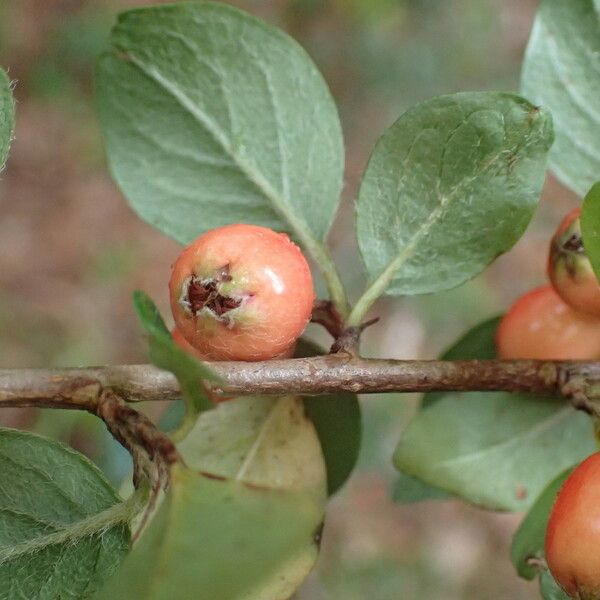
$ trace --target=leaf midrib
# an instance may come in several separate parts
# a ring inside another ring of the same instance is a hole
[[[25,554],[29,554],[42,550],[47,547],[67,543],[74,543],[76,540],[98,534],[107,529],[128,522],[132,515],[132,505],[128,502],[121,502],[101,512],[81,520],[57,527],[56,531],[46,534],[6,547],[0,547],[0,564],[13,560]]]
[[[442,217],[449,206],[455,199],[466,187],[470,183],[483,174],[489,171],[502,155],[506,153],[506,149],[504,147],[496,153],[476,175],[468,177],[464,177],[458,185],[448,194],[442,194],[439,189],[436,192],[440,200],[438,205],[429,215],[425,222],[416,231],[410,240],[374,281],[373,285],[381,286],[383,282],[386,282],[385,289],[389,286],[393,279],[403,265],[411,259],[414,255],[414,250],[417,245],[430,231],[433,227]]]
[[[396,257],[390,263],[380,276],[383,281],[391,282],[394,276],[400,269],[414,254],[415,246],[428,234],[431,229],[443,215],[447,207],[450,203],[452,199],[452,195],[441,195],[439,204],[430,214],[428,218],[412,237],[410,241]]]
[[[255,438],[239,468],[233,479],[237,481],[243,481],[243,478],[251,467],[254,459],[260,448],[264,437],[269,429],[272,420],[280,403],[285,399],[283,398],[272,401],[269,411],[255,435]]]
[[[511,437],[495,444],[490,445],[482,449],[437,463],[433,468],[438,469],[445,467],[460,465],[462,463],[480,459],[486,456],[518,444],[530,437],[536,438],[563,420],[575,414],[572,409],[568,407],[555,412],[550,418],[544,419],[539,422],[533,427],[526,429]]]
[[[225,134],[206,113],[198,108],[185,93],[180,90],[177,85],[165,78],[155,69],[148,67],[126,48],[121,48],[123,55],[119,56],[113,55],[118,60],[127,60],[143,74],[158,85],[180,105],[204,130],[208,132],[217,143],[230,158],[250,183],[255,186],[258,190],[270,203],[273,208],[290,226],[298,238],[305,242],[313,240],[313,236],[306,225],[296,217],[294,213],[288,209],[285,201],[277,192],[263,175],[240,157],[231,146]],[[281,155],[280,160],[285,159]]]

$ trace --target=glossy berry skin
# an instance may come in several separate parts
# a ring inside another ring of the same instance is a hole
[[[204,360],[204,357],[188,342],[178,328],[174,328],[171,333],[172,340],[182,349],[191,354],[200,360]]]
[[[205,361],[210,359],[203,355],[189,343],[180,331],[176,328],[174,328],[171,333],[172,339],[179,347],[200,360]],[[295,352],[295,344],[287,350],[276,357],[281,359],[293,357]],[[220,397],[219,401],[225,398],[224,397]]]
[[[575,311],[562,300],[551,285],[534,289],[519,298],[511,307],[502,320],[496,332],[496,344],[499,357],[505,359],[574,360],[592,360],[600,358],[600,319]]]
[[[584,249],[580,226],[580,209],[578,208],[570,212],[564,219],[551,240],[548,264],[548,275],[555,289],[565,302],[578,311],[593,315],[600,316],[600,285]]]
[[[315,297],[310,269],[300,249],[285,235],[263,227],[241,224],[234,224],[211,230],[201,236],[185,249],[174,264],[169,286],[171,306],[177,329],[205,360],[229,360],[256,361],[289,356],[310,318]]]
[[[570,597],[582,600],[600,600],[600,453],[595,453],[580,464],[567,479],[560,490],[552,510],[547,528],[545,544],[545,555],[550,571],[555,579]]]

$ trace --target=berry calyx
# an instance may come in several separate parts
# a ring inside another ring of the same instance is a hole
[[[551,285],[534,289],[519,298],[504,316],[496,332],[496,344],[499,357],[505,359],[574,360],[591,360],[600,358],[600,319],[575,311],[562,300]]]
[[[570,597],[582,600],[600,600],[600,522],[600,452],[589,457],[579,465],[567,479],[560,490],[550,515],[545,538],[545,554],[548,567],[554,578]]]
[[[266,360],[290,355],[296,342],[310,318],[315,297],[310,269],[300,249],[285,235],[263,227],[241,224],[234,224],[214,229],[202,235],[185,249],[174,264],[169,286],[171,306],[177,329],[205,360],[242,360],[247,361]]]
[[[579,311],[596,316],[600,316],[600,285],[585,251],[582,238],[580,224],[580,214],[581,210],[577,208],[570,212],[562,221],[551,241],[548,264],[548,275],[557,292],[567,304]]]

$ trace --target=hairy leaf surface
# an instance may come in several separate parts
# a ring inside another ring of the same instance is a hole
[[[79,600],[90,597],[115,569],[129,549],[130,532],[126,519],[130,516],[115,492],[99,470],[82,455],[60,444],[33,434],[7,429],[0,429],[0,593],[1,600],[24,598],[28,600]]]
[[[14,128],[14,103],[12,95],[10,81],[4,70],[0,69],[0,172],[5,164],[8,154]]]
[[[523,68],[521,88],[524,95],[532,101],[548,108],[554,117],[556,141],[550,155],[550,165],[561,181],[582,196],[600,176],[600,110],[598,106],[600,91],[600,25],[597,0],[542,0],[534,24],[527,49]]]
[[[535,210],[544,180],[547,155],[553,138],[550,114],[513,94],[487,92],[441,96],[424,102],[410,109],[386,131],[375,147],[361,184],[357,210],[357,229],[360,248],[371,280],[391,295],[427,293],[454,287],[477,275],[496,257],[510,248],[522,235]]]
[[[452,346],[441,355],[439,359],[448,360],[491,359],[496,358],[496,351],[494,341],[494,334],[500,322],[500,317],[495,317],[487,320],[472,328]],[[403,503],[409,503],[432,499],[440,499],[451,498],[452,494],[435,486],[427,484],[416,477],[412,477],[404,473],[400,473],[400,477],[396,482],[393,489],[393,497],[396,502]],[[433,392],[424,394],[420,408],[426,408],[447,395],[443,392]]]
[[[324,239],[339,202],[343,169],[343,143],[338,113],[323,79],[304,50],[287,35],[238,10],[221,3],[190,2],[139,9],[121,14],[111,36],[113,51],[100,58],[97,73],[98,108],[112,174],[135,210],[147,221],[184,244],[206,230],[236,221],[255,223],[290,232],[302,242]]]

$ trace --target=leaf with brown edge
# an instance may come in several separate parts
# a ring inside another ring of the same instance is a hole
[[[320,534],[323,514],[312,494],[305,491],[276,489],[200,473],[178,465],[173,468],[171,487],[151,524],[117,575],[99,595],[98,600],[131,600],[138,597],[147,600],[167,600],[190,597],[191,590],[205,598],[224,600],[284,599],[289,597],[290,591],[277,586],[277,577],[282,565],[298,565],[302,558],[298,550],[317,543]]]

